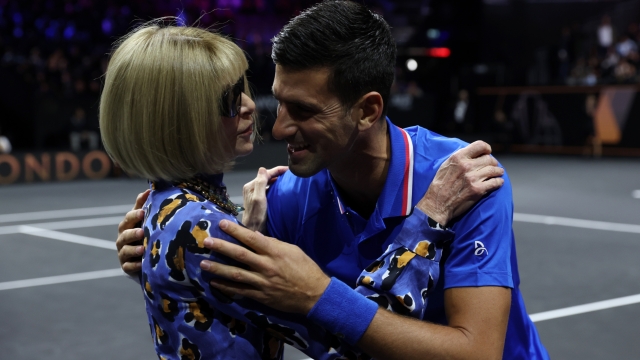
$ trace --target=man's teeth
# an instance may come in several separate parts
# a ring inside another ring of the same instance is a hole
[[[308,146],[308,144],[294,145],[289,144],[289,149],[294,152],[303,150],[307,148]]]

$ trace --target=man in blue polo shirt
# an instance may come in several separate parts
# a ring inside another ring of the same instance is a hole
[[[385,21],[357,3],[326,1],[295,17],[274,39],[273,58],[276,64],[273,92],[280,105],[272,136],[288,141],[290,171],[277,179],[268,192],[268,233],[283,243],[232,224],[221,224],[222,229],[256,251],[250,251],[218,239],[207,241],[208,247],[249,265],[249,270],[204,262],[202,268],[234,282],[222,280],[211,283],[222,290],[253,298],[279,310],[302,313],[330,331],[350,340],[374,358],[471,358],[544,359],[549,358],[526,311],[521,294],[512,226],[513,206],[510,181],[504,174],[504,186],[481,199],[470,211],[452,220],[438,215],[438,209],[426,209],[431,219],[414,207],[428,189],[440,165],[466,143],[441,136],[419,127],[399,129],[384,117],[395,61],[395,45]],[[448,226],[456,234],[452,241],[420,247],[420,228],[431,226]],[[372,298],[383,295],[403,306],[378,301],[382,306],[426,321],[419,322],[375,307],[362,294]],[[422,261],[438,260],[439,279],[429,284],[430,266]],[[358,284],[356,291],[343,284]]]

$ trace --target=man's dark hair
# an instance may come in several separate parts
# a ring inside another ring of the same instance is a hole
[[[384,102],[383,115],[386,115],[390,89],[393,82],[396,56],[396,46],[388,25],[381,16],[373,13],[363,5],[354,2],[330,0],[318,4],[306,10],[289,22],[273,39],[272,59],[277,64],[289,70],[305,70],[324,67],[332,70],[328,82],[329,91],[335,94],[344,106],[352,107],[360,97],[368,92],[373,91],[380,93]]]

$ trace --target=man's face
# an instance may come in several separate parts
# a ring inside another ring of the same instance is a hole
[[[284,139],[288,144],[289,168],[296,176],[309,177],[339,161],[348,153],[357,133],[355,123],[348,110],[347,113],[335,94],[330,93],[327,84],[330,72],[327,68],[293,71],[277,65],[273,87],[273,94],[279,103],[276,120],[272,132],[273,137],[277,139]]]

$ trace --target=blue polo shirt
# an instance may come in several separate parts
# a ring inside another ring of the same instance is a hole
[[[329,276],[333,276],[354,287],[362,271],[382,254],[400,231],[407,216],[426,192],[441,164],[453,153],[468,144],[460,140],[444,137],[421,127],[398,128],[387,119],[391,148],[391,157],[387,179],[374,211],[368,219],[364,219],[344,203],[327,169],[309,178],[299,178],[288,171],[272,185],[268,194],[268,232],[274,237],[297,245],[315,261]],[[445,244],[440,265],[440,278],[428,296],[429,300],[423,319],[440,324],[447,324],[444,308],[444,289],[457,287],[502,286],[512,288],[512,299],[504,351],[504,359],[548,359],[548,354],[541,343],[536,330],[526,311],[520,291],[514,237],[512,228],[513,212],[512,189],[506,172],[503,186],[485,197],[453,224],[454,240]]]

